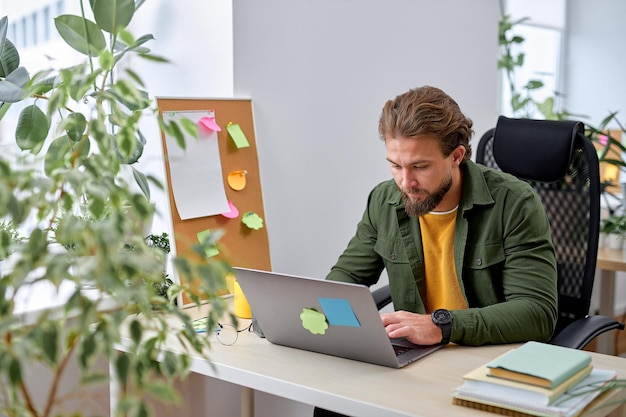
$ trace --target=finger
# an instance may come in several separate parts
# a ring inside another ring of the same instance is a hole
[[[400,322],[400,318],[398,317],[397,313],[393,312],[394,313],[384,313],[380,314],[381,320],[385,326],[394,323],[398,323]]]
[[[386,327],[385,329],[387,333],[387,335],[391,338],[395,338],[408,337],[411,335],[412,331],[410,327],[402,325],[396,324],[395,325],[391,325]]]

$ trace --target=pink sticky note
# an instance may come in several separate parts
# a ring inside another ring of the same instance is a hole
[[[199,122],[201,125],[210,130],[218,132],[221,131],[221,127],[215,122],[215,117],[209,116],[205,116],[200,119]]]
[[[239,215],[239,211],[231,201],[228,202],[230,211],[220,214],[223,216],[227,218],[237,218]]]

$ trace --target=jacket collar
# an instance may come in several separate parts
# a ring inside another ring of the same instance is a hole
[[[485,172],[490,169],[472,161],[468,161],[461,165],[463,176],[463,188],[460,206],[463,212],[469,210],[476,206],[490,205],[495,203],[485,178]]]

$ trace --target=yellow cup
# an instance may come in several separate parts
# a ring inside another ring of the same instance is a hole
[[[248,319],[252,317],[251,309],[249,304],[240,286],[236,280],[234,282],[234,291],[233,295],[234,301],[234,313],[236,317]]]

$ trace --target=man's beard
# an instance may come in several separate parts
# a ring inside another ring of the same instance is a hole
[[[405,204],[405,211],[411,216],[417,217],[433,211],[437,205],[441,202],[446,194],[450,189],[452,185],[452,176],[450,173],[442,182],[439,188],[434,193],[430,193],[424,190],[414,189],[409,189],[401,190],[403,200]],[[415,193],[419,191],[427,195],[423,200],[412,200],[407,194],[406,192]]]

